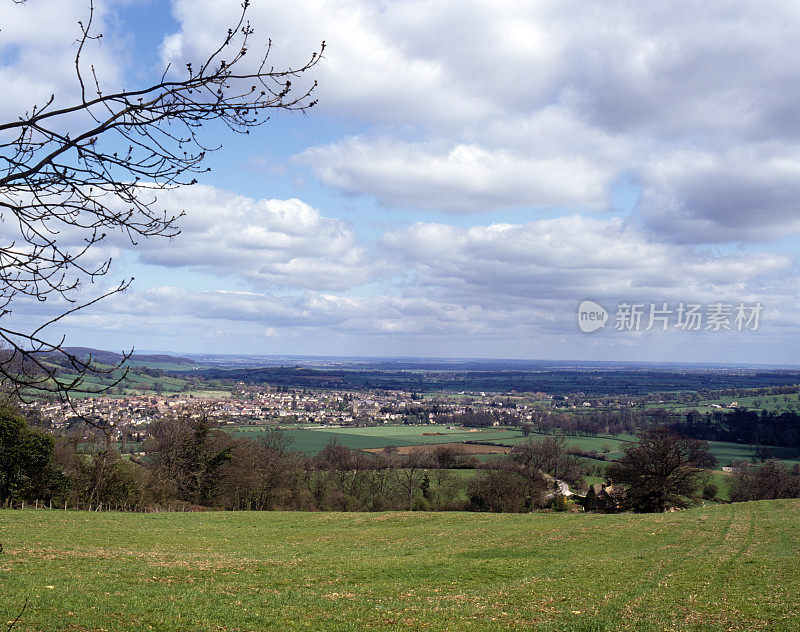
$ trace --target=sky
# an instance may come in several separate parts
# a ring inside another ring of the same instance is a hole
[[[96,252],[115,260],[106,278],[80,287],[80,297],[93,297],[125,278],[136,277],[129,289],[60,321],[49,333],[71,344],[113,350],[131,349],[195,353],[453,357],[798,364],[800,215],[800,4],[786,0],[764,4],[731,0],[674,3],[489,0],[252,0],[253,52],[270,39],[274,68],[298,67],[326,41],[325,57],[299,84],[316,80],[318,105],[306,114],[280,112],[246,137],[212,124],[203,132],[210,145],[221,144],[197,185],[164,193],[158,201],[169,213],[185,212],[179,237],[132,243],[114,234]],[[208,52],[234,23],[240,4],[226,0],[96,0],[95,28],[104,35],[86,53],[106,85],[135,87]],[[0,0],[0,121],[16,117],[53,94],[65,105],[78,95],[71,63],[89,0]],[[26,327],[64,308],[64,303],[16,301],[5,321]],[[578,312],[584,300],[606,314],[604,324],[589,333]]]

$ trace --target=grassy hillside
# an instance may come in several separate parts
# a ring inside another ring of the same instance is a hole
[[[31,601],[18,630],[326,630],[450,630],[454,631],[529,630],[597,631],[608,630],[797,630],[800,607],[800,543],[795,535],[800,521],[800,501],[774,501],[720,506],[662,515],[515,515],[407,513],[362,514],[286,513],[131,514],[31,511],[0,511],[0,586],[0,623],[13,618],[26,597]]]

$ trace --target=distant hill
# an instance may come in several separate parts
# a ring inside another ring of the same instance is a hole
[[[84,359],[91,355],[93,361],[103,364],[116,365],[120,363],[124,358],[123,354],[85,347],[66,347],[65,351],[79,358]],[[186,358],[161,354],[148,355],[142,354],[132,354],[127,363],[134,366],[139,365],[145,365],[153,363],[162,364],[191,365],[195,365],[196,361]]]

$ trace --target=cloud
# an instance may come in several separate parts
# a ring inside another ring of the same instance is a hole
[[[420,292],[447,298],[462,305],[472,304],[489,307],[500,303],[515,307],[558,305],[559,309],[586,298],[610,301],[678,301],[749,300],[763,290],[764,279],[794,273],[795,263],[792,257],[770,253],[743,255],[720,255],[704,249],[653,241],[635,225],[619,219],[604,220],[568,216],[550,220],[539,220],[522,225],[502,224],[464,228],[440,224],[421,223],[386,234],[383,243],[416,271],[412,286]]]
[[[298,160],[312,166],[316,175],[326,184],[351,194],[373,194],[385,205],[440,210],[457,213],[483,212],[510,206],[546,207],[558,206],[598,208],[606,202],[611,179],[616,175],[604,165],[591,162],[582,156],[532,156],[501,150],[491,150],[472,144],[408,143],[388,138],[366,141],[356,136],[332,145],[308,149],[298,156]]]
[[[653,159],[646,167],[642,176],[643,189],[638,208],[650,226],[659,232],[685,243],[724,242],[741,240],[762,241],[776,239],[800,231],[800,155],[797,149],[767,144],[733,149],[724,152],[694,151],[677,152]]]
[[[537,110],[554,103],[567,103],[604,128],[678,133],[784,124],[786,117],[796,110],[793,87],[800,78],[800,61],[786,54],[800,35],[796,3],[786,0],[770,4],[770,12],[745,0],[724,0],[711,4],[697,0],[676,6],[652,5],[623,0],[604,5],[573,1],[460,0],[431,3],[409,0],[376,3],[365,0],[310,0],[300,3],[279,0],[252,5],[249,17],[260,35],[272,37],[276,66],[296,64],[324,38],[329,44],[325,63],[316,70],[323,106],[340,115],[398,123],[423,122],[457,126]],[[182,26],[167,52],[175,59],[206,50],[237,13],[238,2],[214,0],[177,0],[175,12]]]
[[[591,298],[611,308],[622,301],[641,303],[679,302],[714,303],[762,302],[777,321],[793,322],[798,285],[796,260],[792,256],[768,252],[722,254],[707,248],[655,241],[631,220],[589,218],[576,215],[519,224],[491,224],[468,227],[422,222],[387,232],[376,249],[384,259],[372,265],[376,283],[354,288],[321,288],[313,275],[286,274],[283,291],[195,290],[161,283],[151,288],[135,287],[65,321],[74,327],[112,332],[173,331],[177,340],[191,332],[230,331],[229,341],[239,334],[263,340],[298,339],[313,340],[324,350],[334,339],[404,341],[436,338],[451,345],[459,340],[497,340],[508,346],[514,337],[571,337],[574,333],[574,310],[581,300]],[[274,206],[201,186],[178,199],[189,208],[185,233],[167,248],[148,247],[141,253],[146,262],[167,267],[200,267],[249,279],[249,271],[266,251],[267,268],[295,257],[301,249],[323,270],[341,271],[327,260],[353,245],[349,233],[340,245],[330,243],[343,227],[335,221],[333,237],[310,238],[324,221],[316,211],[296,200]],[[15,317],[39,320],[66,307],[62,300],[43,304],[32,301],[15,305]],[[85,296],[95,296],[102,288],[82,287]],[[267,272],[256,270],[255,287]],[[355,273],[345,269],[344,276],[360,274],[361,265]]]
[[[285,287],[327,289],[344,289],[365,283],[376,271],[363,246],[359,245],[353,232],[343,221],[322,216],[318,210],[297,199],[282,200],[270,199],[257,200],[204,185],[196,185],[160,194],[158,204],[172,213],[185,211],[186,215],[180,220],[181,235],[166,245],[162,240],[152,239],[138,245],[136,249],[143,263],[171,268],[188,268],[223,275],[237,276],[257,287]]]
[[[85,326],[87,322],[105,330],[135,329],[144,325],[157,329],[166,328],[177,332],[181,328],[229,331],[232,338],[242,330],[257,332],[259,337],[312,337],[318,345],[327,337],[341,336],[366,337],[382,336],[487,335],[508,324],[515,317],[518,321],[522,315],[519,308],[467,306],[433,296],[404,296],[397,294],[354,297],[326,293],[306,292],[301,295],[278,295],[265,293],[209,290],[188,290],[168,285],[144,290],[134,289],[91,310],[93,313],[65,320],[71,326]]]
[[[279,0],[252,4],[249,16],[256,29],[247,59],[257,58],[258,38],[272,37],[274,67],[299,66],[324,38],[329,45],[322,63],[296,85],[319,79],[319,108],[312,111],[311,146],[297,153],[297,135],[276,116],[277,133],[258,140],[289,140],[270,155],[289,150],[325,187],[410,211],[468,214],[513,209],[502,221],[401,224],[381,208],[371,217],[369,230],[392,226],[383,237],[369,242],[338,215],[325,190],[315,191],[315,204],[258,192],[248,197],[205,185],[169,193],[159,199],[167,210],[186,210],[182,235],[170,243],[151,239],[134,247],[113,235],[99,255],[135,252],[150,274],[150,285],[98,306],[85,330],[128,332],[134,337],[163,324],[164,340],[241,334],[276,344],[289,336],[308,351],[325,349],[329,339],[368,340],[418,341],[417,350],[476,349],[493,356],[492,340],[516,351],[516,340],[560,340],[574,333],[573,309],[581,299],[655,301],[761,300],[789,329],[796,321],[797,265],[788,240],[776,248],[732,247],[728,243],[777,240],[799,232],[800,157],[797,152],[800,58],[791,53],[800,34],[797,3],[782,0],[765,7],[740,0],[659,5],[621,0],[603,4],[567,1],[462,0],[458,1]],[[0,78],[7,90],[0,112],[15,112],[52,91],[69,96],[75,30],[65,29],[86,11],[79,0],[37,4],[32,1],[2,17]],[[239,14],[239,0],[177,0],[172,4],[179,29],[163,38],[162,57],[180,72],[184,61],[211,51]],[[116,3],[98,3],[98,25],[110,34],[93,54],[113,74],[120,66],[121,35],[108,30]],[[174,271],[209,273],[227,291],[172,288]],[[619,181],[633,182],[641,190],[638,203],[614,208]],[[374,210],[368,202],[354,201],[356,218]],[[21,304],[18,312],[45,313],[45,306]],[[520,223],[525,211],[550,218]],[[244,156],[245,163],[259,164],[259,156]]]
[[[109,259],[129,259],[125,253],[131,253],[138,262],[167,269],[183,269],[203,272],[258,288],[294,288],[343,290],[363,284],[382,271],[381,266],[361,243],[351,227],[342,220],[323,216],[320,211],[297,199],[254,199],[210,186],[199,184],[170,190],[142,192],[141,199],[152,203],[153,215],[180,216],[176,223],[181,233],[172,239],[155,236],[134,241],[122,229],[111,232],[81,255],[80,262],[86,270],[98,269]],[[74,256],[85,248],[86,230],[49,221],[47,225],[56,237],[60,248]],[[0,238],[7,244],[16,242],[18,251],[30,251],[15,222],[0,222]],[[110,208],[124,212],[123,200],[116,199],[106,201]],[[76,268],[68,273],[89,282]]]
[[[79,84],[75,74],[75,58],[78,48],[76,40],[80,35],[79,20],[88,23],[88,4],[82,0],[52,0],[47,2],[29,2],[22,4],[7,4],[0,19],[0,83],[3,87],[3,97],[0,101],[0,121],[13,120],[31,111],[33,106],[42,107],[52,94],[55,98],[53,109],[72,104],[80,99]],[[82,65],[85,75],[84,79],[92,86],[91,67],[95,68],[99,78],[106,89],[119,85],[121,78],[120,52],[112,37],[106,37],[102,44],[97,40],[88,42],[82,53]],[[110,3],[96,2],[92,24],[92,32],[108,34]]]
[[[396,33],[391,27],[393,16],[405,8],[394,2],[381,6],[373,2],[310,0],[299,3],[279,0],[271,3],[252,3],[248,16],[262,42],[269,36],[274,45],[270,62],[276,68],[297,67],[315,51],[324,39],[328,45],[325,62],[314,73],[320,84],[317,92],[323,109],[341,116],[396,121],[405,119],[413,110],[439,125],[453,118],[470,119],[478,110],[487,112],[492,103],[480,95],[472,94],[450,81],[446,65],[434,56],[414,53],[416,38],[410,33]],[[181,24],[181,31],[165,39],[164,59],[182,68],[185,59],[202,57],[221,37],[239,12],[239,2],[181,1],[175,3],[175,13]],[[297,85],[307,85],[306,81],[299,79]],[[422,4],[419,9],[428,12]]]

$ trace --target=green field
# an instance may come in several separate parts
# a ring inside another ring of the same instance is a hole
[[[126,377],[118,384],[121,393],[114,389],[106,392],[106,396],[113,396],[122,394],[127,395],[156,392],[157,387],[164,393],[180,392],[186,387],[187,380],[168,375],[156,377],[136,372],[134,366],[127,373],[121,369],[114,369],[108,374],[87,374],[82,379],[82,387],[91,391],[99,391],[109,386],[124,376]],[[76,374],[65,373],[59,379],[63,382],[76,378]],[[92,396],[91,393],[77,392],[72,396],[79,399]],[[110,370],[114,367],[97,364],[97,368]]]
[[[108,371],[108,373],[88,373],[82,377],[82,388],[97,392],[109,387],[123,377],[125,378],[109,390],[104,392],[104,396],[112,397],[126,395],[181,393],[187,395],[196,393],[217,397],[226,397],[230,395],[230,389],[221,386],[218,380],[209,380],[197,375],[195,365],[134,361],[122,369],[110,365],[94,362],[93,367],[100,371]],[[163,371],[176,371],[174,374],[149,375],[141,369],[159,369]],[[68,382],[78,377],[75,373],[63,372],[58,379],[62,382]],[[96,396],[91,393],[76,391],[70,395],[76,399]]]
[[[623,437],[601,436],[576,436],[568,435],[564,438],[570,446],[574,446],[584,450],[593,450],[603,454],[612,460],[619,458],[623,455],[623,447],[636,439],[627,435]],[[528,438],[523,437],[520,432],[517,436],[509,439],[503,439],[497,442],[506,445],[516,445],[529,439],[538,440],[551,435],[531,433]]]
[[[795,536],[800,522],[800,501],[774,501],[716,506],[660,515],[405,513],[354,514],[273,512],[262,513],[132,514],[0,510],[1,622],[13,619],[27,598],[29,603],[17,631],[181,630],[214,631],[279,630],[360,631],[431,630],[456,631],[533,630],[575,632],[624,630],[789,631],[800,627],[800,540]]]
[[[404,446],[469,441],[481,441],[513,446],[527,440],[520,431],[504,428],[482,429],[476,432],[463,429],[448,430],[444,425],[384,425],[375,427],[351,428],[304,428],[281,430],[292,439],[291,448],[312,454],[322,450],[332,438],[351,449],[365,449],[382,448],[389,445]],[[585,463],[605,469],[609,462],[623,457],[623,447],[636,438],[630,435],[589,437],[581,436],[565,436],[569,444],[585,450],[595,450],[605,455],[606,461],[587,459]],[[756,449],[749,445],[724,442],[709,442],[711,451],[718,460],[720,467],[729,465],[738,460],[750,460]],[[712,474],[713,482],[718,485],[718,496],[726,501],[729,497],[730,477],[718,472]],[[787,467],[800,462],[796,450],[776,447],[773,452]],[[235,429],[237,433],[256,438],[269,431],[264,428],[242,426]],[[483,461],[494,459],[496,455],[480,455],[473,457]],[[528,438],[535,440],[547,436],[533,433]]]
[[[330,440],[335,438],[340,444],[353,449],[364,449],[381,448],[391,445],[406,446],[469,441],[494,441],[506,443],[522,436],[519,431],[506,429],[481,429],[473,432],[465,429],[448,430],[446,426],[430,424],[431,425],[386,425],[374,427],[350,428],[328,428],[323,426],[318,428],[285,429],[280,431],[292,439],[290,448],[309,453],[321,451]],[[256,438],[264,435],[264,430],[256,430],[251,427],[243,426],[237,430],[242,434]]]
[[[380,448],[390,445],[403,446],[468,441],[489,442],[512,446],[527,440],[519,430],[503,428],[480,429],[476,432],[464,429],[450,430],[441,425],[415,425],[409,426],[386,425],[374,427],[352,428],[316,428],[286,429],[281,431],[292,439],[291,448],[309,453],[319,452],[331,439],[336,439],[339,443],[353,449],[365,449]],[[594,450],[603,454],[611,461],[623,456],[623,447],[636,438],[629,435],[615,436],[565,436],[568,444],[587,450]],[[748,460],[754,455],[755,447],[750,445],[711,441],[708,445],[721,466],[729,465],[738,460]],[[774,447],[772,452],[788,466],[798,462],[796,449]],[[264,434],[265,430],[242,425],[236,431],[255,438]],[[533,433],[528,438],[535,440],[547,436]]]
[[[716,497],[723,500],[730,500],[732,476],[729,474],[724,473],[720,471],[715,471],[710,474],[709,482],[717,486],[717,493]]]
[[[731,397],[704,399],[692,405],[679,404],[674,402],[658,403],[651,403],[646,406],[650,408],[662,408],[681,413],[696,411],[701,413],[720,412],[720,408],[715,408],[711,405],[726,406],[735,401],[741,407],[745,408],[780,412],[794,410],[800,405],[800,393],[783,395],[764,395],[744,397]]]

